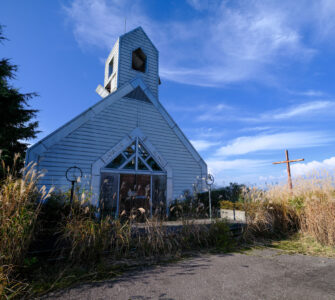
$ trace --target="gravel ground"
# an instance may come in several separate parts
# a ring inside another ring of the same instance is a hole
[[[203,299],[324,299],[335,299],[335,259],[298,255],[289,255],[277,250],[264,249],[262,250],[254,250],[245,254],[234,253],[223,255],[203,255],[176,263],[139,269],[125,274],[117,278],[104,282],[82,285],[66,290],[50,294],[43,299],[115,299],[119,300],[140,299],[188,299],[192,300]]]

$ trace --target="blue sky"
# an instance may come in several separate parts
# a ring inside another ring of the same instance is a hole
[[[233,181],[248,184],[274,183],[285,179],[285,166],[272,165],[272,161],[284,160],[284,149],[289,149],[291,158],[305,158],[305,162],[291,166],[295,177],[317,168],[335,169],[335,124],[334,120],[335,112],[335,2],[331,0],[264,1],[174,0],[169,1],[145,0],[126,0],[20,1],[12,0],[0,2],[0,23],[5,25],[4,34],[9,39],[0,49],[0,57],[9,57],[20,67],[14,85],[21,88],[22,92],[36,91],[40,96],[31,101],[32,106],[40,110],[38,117],[41,132],[37,138],[44,137],[98,101],[99,97],[95,92],[97,85],[103,82],[104,62],[118,36],[124,33],[124,20],[127,19],[127,31],[141,25],[160,51],[160,74],[162,81],[160,88],[160,100],[206,161],[219,186]]]

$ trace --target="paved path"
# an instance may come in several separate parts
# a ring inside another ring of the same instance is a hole
[[[122,277],[101,283],[89,284],[82,285],[68,290],[49,295],[49,299],[115,299],[120,300],[141,299],[187,299],[191,300],[206,299],[327,299],[335,299],[335,260],[331,259],[299,255],[287,255],[275,250],[266,249],[264,250],[254,250],[247,254],[205,255],[176,263],[148,268],[125,274]]]

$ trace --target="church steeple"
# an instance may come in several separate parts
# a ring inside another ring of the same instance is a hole
[[[99,85],[96,90],[96,91],[100,96],[105,97],[133,79],[140,77],[144,82],[154,96],[158,99],[158,86],[160,81],[158,71],[158,51],[141,27],[139,27],[119,37],[108,57],[105,64],[104,86]]]

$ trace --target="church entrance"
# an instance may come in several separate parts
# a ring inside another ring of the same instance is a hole
[[[102,214],[113,214],[116,218],[120,217],[143,214],[147,217],[154,217],[152,216],[162,217],[166,215],[166,192],[167,178],[166,173],[153,156],[146,148],[143,142],[137,137],[132,143],[115,156],[116,157],[101,170],[100,199],[100,206]]]
[[[120,214],[128,216],[138,213],[138,210],[142,208],[145,210],[144,214],[148,217],[150,216],[151,188],[151,175],[135,174],[121,174],[120,177],[119,208]]]

